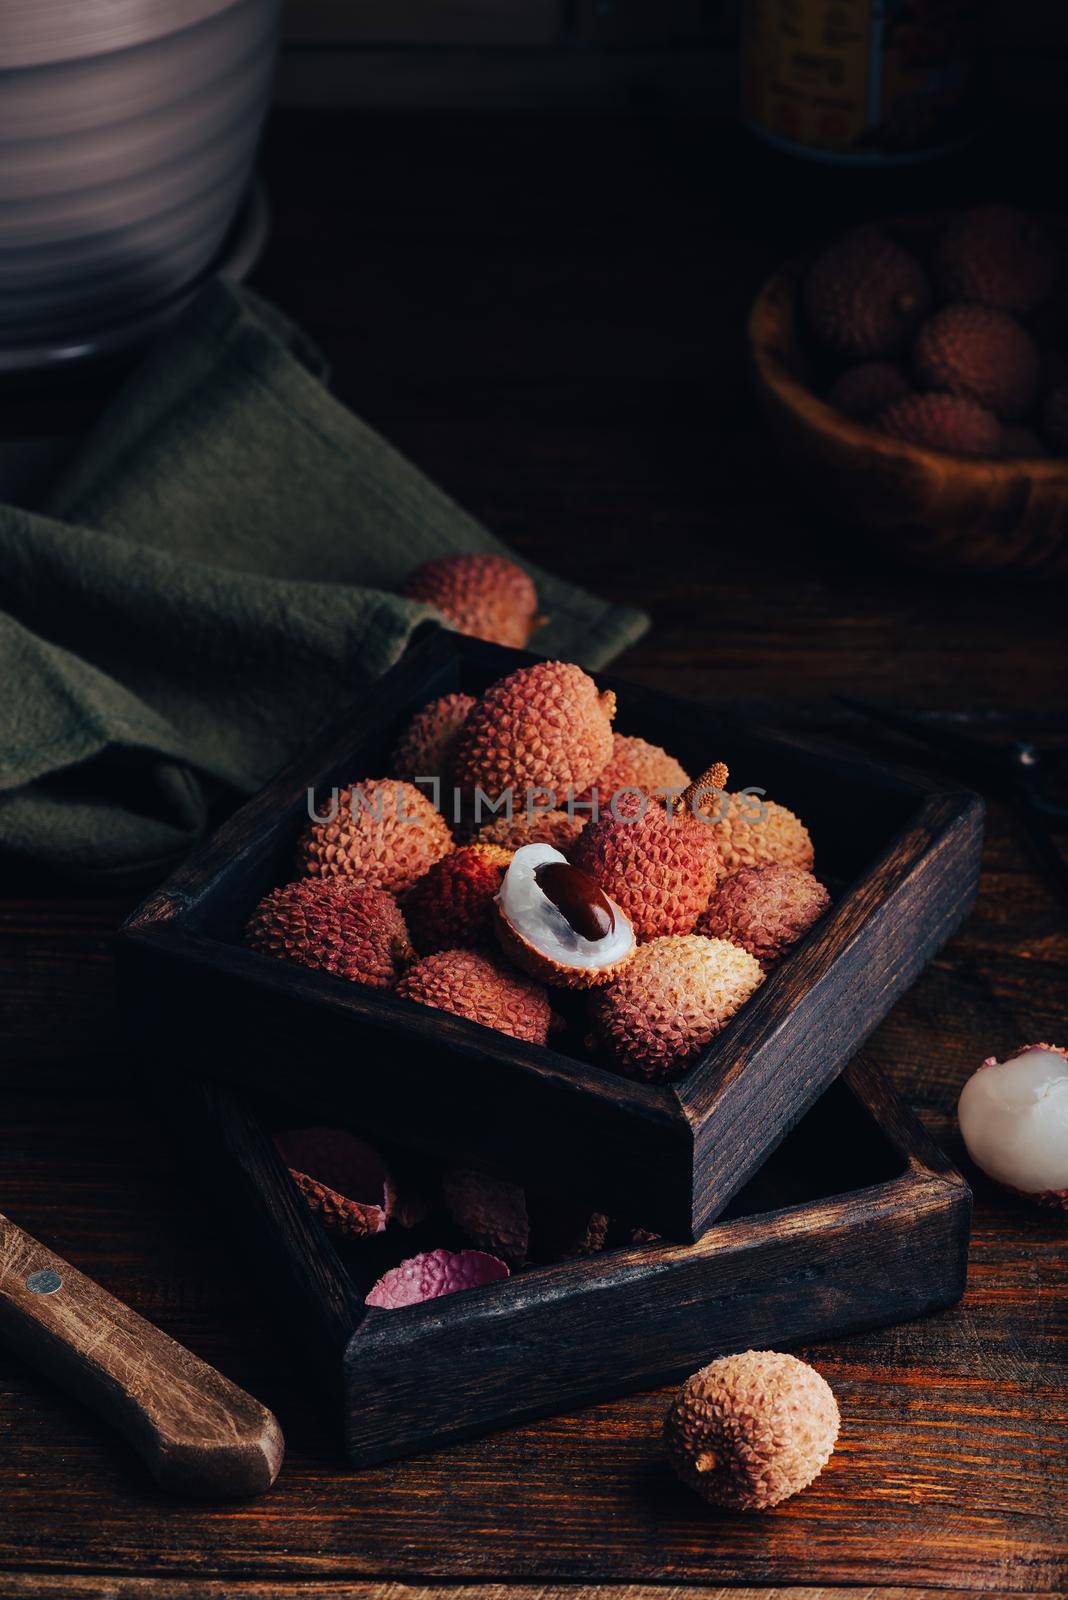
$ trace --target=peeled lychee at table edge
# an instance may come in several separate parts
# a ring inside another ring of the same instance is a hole
[[[539,804],[559,804],[570,791],[581,792],[602,772],[611,755],[615,698],[611,691],[601,692],[580,666],[557,661],[544,661],[519,669],[491,685],[465,721],[454,748],[453,778],[471,800],[478,789],[493,801],[510,792],[513,812],[525,809],[533,791]]]
[[[420,565],[406,579],[401,592],[406,596],[436,607],[458,632],[505,646],[524,649],[537,622],[538,599],[534,583],[524,570],[503,556],[490,553],[471,553],[440,557]]]
[[[635,932],[626,914],[591,877],[549,844],[523,846],[511,859],[497,895],[495,927],[506,955],[513,963],[550,986],[586,989],[607,983],[631,957],[636,947]]]
[[[767,972],[802,938],[831,905],[826,888],[808,871],[776,863],[741,869],[721,880],[698,924],[697,932],[733,942],[756,958]]]
[[[1000,423],[994,415],[971,398],[933,392],[907,396],[884,409],[876,418],[876,427],[885,434],[931,450],[968,457],[997,457],[1001,455],[1003,437]]]
[[[724,794],[718,801],[714,799],[702,808],[719,849],[725,874],[747,867],[777,863],[810,871],[814,863],[814,849],[808,830],[800,818],[782,804],[753,793]]]
[[[966,1082],[959,1098],[958,1117],[961,1133],[972,1160],[990,1178],[1040,1203],[1068,1208],[1068,1049],[1040,1042],[1024,1047],[1003,1064],[989,1056]]]
[[[974,301],[1019,315],[1028,314],[1049,298],[1055,288],[1060,268],[1060,254],[1038,220],[1009,206],[993,204],[967,210],[946,221],[936,240],[933,258],[935,284],[943,298]]]
[[[383,1232],[396,1205],[396,1188],[384,1159],[370,1144],[345,1130],[319,1126],[281,1131],[274,1136],[274,1143],[308,1205],[316,1212],[329,1231],[341,1237],[358,1238]]]
[[[556,1024],[545,989],[523,974],[506,968],[478,951],[456,949],[427,955],[409,968],[397,986],[396,994],[416,1003],[445,1011],[527,1042],[545,1045],[551,1028]]]
[[[888,361],[871,361],[847,368],[834,382],[826,395],[827,403],[852,420],[865,422],[870,420],[889,404],[909,393],[909,383],[900,367]]]
[[[368,779],[339,791],[336,806],[330,808],[330,814],[309,823],[297,845],[298,867],[309,877],[347,877],[398,893],[408,889],[437,861],[452,850],[454,842],[448,826],[425,793],[413,784],[392,779]]]
[[[713,826],[693,815],[688,790],[672,809],[630,794],[617,798],[597,822],[588,824],[570,854],[574,864],[589,874],[624,912],[640,940],[692,931],[724,869]],[[690,787],[708,790],[726,781],[726,768],[718,767]]]
[[[685,790],[692,779],[677,760],[660,747],[636,736],[624,735],[617,732],[613,734],[612,753],[606,766],[588,790],[576,797],[574,805],[585,808],[596,791],[599,812],[606,810],[615,794],[628,790],[639,791],[651,798],[664,798],[665,792]],[[588,819],[589,815],[584,808],[581,814]]]
[[[747,1511],[769,1509],[808,1486],[825,1467],[833,1451],[841,1425],[837,1403],[828,1384],[810,1365],[787,1353],[753,1350],[725,1356],[692,1374],[673,1402],[665,1418],[664,1439],[671,1463],[683,1481],[712,1505]]]
[[[475,1250],[452,1251],[439,1249],[418,1254],[394,1267],[379,1279],[365,1298],[366,1305],[386,1309],[396,1309],[507,1278],[510,1274],[506,1263],[487,1253]]]
[[[678,1077],[719,1033],[762,983],[764,975],[759,963],[748,952],[724,940],[693,934],[655,939],[641,946],[616,979],[596,993],[591,1007],[595,1039],[610,1064],[626,1076],[657,1083]]]
[[[415,954],[402,911],[389,891],[347,879],[305,879],[273,889],[260,901],[246,924],[243,937],[249,949],[373,988],[391,988]]]
[[[811,264],[802,284],[802,301],[811,330],[830,352],[855,361],[892,356],[905,345],[928,312],[933,296],[921,264],[886,232],[873,226],[850,231],[825,247]]]
[[[404,911],[413,943],[421,953],[461,947],[473,948],[490,945],[495,937],[495,900],[513,853],[497,845],[474,843],[458,847],[433,865],[405,896]]]
[[[415,714],[398,740],[390,759],[390,768],[393,776],[409,780],[442,777],[448,772],[455,738],[475,703],[473,697],[460,693],[453,693],[432,701]]]
[[[1016,422],[1031,410],[1038,395],[1043,371],[1040,353],[1031,335],[1008,313],[982,305],[962,303],[946,306],[926,321],[918,333],[911,356],[918,386],[972,399],[1004,421]]]

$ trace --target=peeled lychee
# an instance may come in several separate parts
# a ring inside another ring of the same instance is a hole
[[[693,815],[685,795],[672,810],[634,795],[615,798],[598,822],[588,824],[571,852],[572,862],[586,871],[625,912],[640,940],[692,931],[724,869],[714,827]]]
[[[393,1212],[397,1194],[385,1161],[370,1144],[345,1130],[325,1126],[285,1130],[275,1135],[275,1144],[308,1205],[331,1233],[343,1238],[358,1238],[383,1232]]]
[[[894,355],[904,345],[926,315],[931,302],[931,290],[922,267],[910,253],[878,228],[862,228],[847,234],[829,244],[811,265],[802,287],[803,304],[811,329],[825,346],[841,357],[857,361]]]
[[[414,955],[404,917],[393,895],[382,889],[345,879],[316,880],[308,878],[273,889],[259,903],[245,927],[245,943],[250,949],[374,988],[391,988]]]
[[[833,1452],[840,1426],[839,1409],[829,1385],[812,1367],[790,1354],[752,1350],[719,1358],[690,1377],[670,1407],[665,1422],[665,1442],[671,1463],[683,1481],[711,1504],[735,1510],[762,1510],[776,1505],[808,1486],[820,1474]]]
[[[1060,267],[1059,252],[1036,219],[1007,205],[986,205],[962,213],[948,222],[936,241],[932,270],[942,298],[969,300],[1019,315],[1028,314],[1049,297],[1055,287]]]
[[[900,367],[888,361],[871,361],[850,367],[839,376],[827,393],[827,402],[845,415],[857,421],[868,421],[893,401],[903,398],[909,391],[909,384]]]
[[[525,648],[537,620],[537,593],[532,580],[519,566],[497,554],[460,554],[430,560],[414,570],[406,580],[402,591],[407,597],[435,606],[459,632],[506,646]]]
[[[599,811],[606,810],[615,794],[631,790],[638,791],[650,798],[663,798],[665,792],[684,791],[691,780],[679,762],[660,747],[641,738],[615,733],[613,737],[612,753],[606,766],[587,791],[576,799],[576,805],[585,806],[596,793]]]
[[[417,712],[398,741],[390,760],[391,773],[396,777],[406,779],[441,777],[448,771],[455,738],[475,703],[474,698],[465,694],[455,693],[434,700]]]
[[[544,1045],[554,1020],[545,989],[520,973],[508,971],[481,953],[460,949],[429,954],[409,968],[397,987],[397,994],[416,1003],[445,1011],[527,1042]]]
[[[813,925],[831,905],[828,892],[809,871],[778,864],[740,869],[720,882],[698,924],[698,932],[731,941],[752,954],[767,972]]]
[[[593,680],[578,665],[546,660],[518,670],[492,685],[469,715],[457,739],[453,761],[454,780],[469,797],[479,790],[493,801],[511,792],[513,813],[524,810],[532,793],[544,804],[558,803],[569,791],[582,792],[604,769],[612,753],[611,721],[616,707],[613,693],[599,691]]]
[[[327,817],[310,823],[298,844],[298,862],[303,873],[312,877],[348,877],[399,893],[411,887],[430,867],[454,847],[449,827],[424,793],[410,783],[386,779],[370,779],[339,791]]]
[[[1040,351],[1028,331],[1008,313],[986,306],[962,303],[950,305],[935,313],[921,328],[913,349],[914,370],[920,386],[972,399],[1007,422],[1018,420],[1030,410],[1038,395],[1042,372]]]
[[[587,814],[570,814],[563,809],[532,809],[515,811],[511,818],[502,815],[481,827],[475,836],[476,842],[497,844],[515,851],[527,844],[546,843],[566,853],[577,839],[587,824]]]
[[[624,911],[586,873],[550,845],[534,844],[518,849],[505,872],[497,900],[497,930],[506,954],[514,963],[549,985],[588,989],[605,983],[618,973],[636,949],[635,933]]]
[[[596,1039],[622,1074],[649,1081],[663,1081],[678,1077],[707,1046],[756,990],[765,976],[757,960],[746,951],[724,940],[694,935],[658,938],[640,947],[621,972],[603,991],[597,991],[593,1011]]]
[[[810,871],[814,863],[814,849],[808,830],[798,817],[784,806],[755,794],[741,792],[724,796],[722,805],[708,810],[725,871],[731,873],[745,867],[757,867],[775,863]]]
[[[405,897],[404,910],[415,946],[422,953],[464,947],[476,947],[491,944],[494,938],[495,899],[512,857],[511,852],[497,845],[475,843],[459,847],[433,865]]]
[[[365,1297],[366,1305],[386,1309],[396,1309],[507,1278],[510,1271],[506,1263],[487,1253],[475,1250],[451,1251],[440,1249],[415,1255],[384,1274]]]
[[[971,1158],[989,1177],[1040,1202],[1068,1208],[1068,1051],[1059,1046],[1041,1043],[1027,1046],[1004,1064],[990,1056],[965,1084],[959,1100],[958,1116],[961,1132]]]
[[[928,449],[969,457],[998,457],[1002,448],[1002,431],[997,418],[972,399],[942,393],[930,392],[908,396],[884,409],[876,418],[876,426],[888,435]]]

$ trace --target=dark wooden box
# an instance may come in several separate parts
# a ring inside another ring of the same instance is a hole
[[[684,1076],[670,1085],[635,1084],[561,1050],[528,1045],[452,1016],[250,952],[240,944],[243,922],[266,889],[293,876],[293,843],[307,819],[307,793],[382,773],[395,734],[414,710],[436,696],[462,688],[474,693],[530,657],[434,630],[352,711],[243,808],[129,919],[120,933],[120,968],[130,1028],[145,1052],[168,1053],[225,1082],[256,1089],[299,1090],[306,1118],[357,1123],[373,1132],[507,1175],[535,1190],[564,1191],[680,1240],[697,1238],[834,1077],[966,915],[977,888],[983,814],[980,798],[742,722],[602,676],[618,695],[617,728],[661,743],[696,773],[718,758],[731,766],[731,788],[758,786],[802,815],[815,837],[817,874],[832,888],[835,906]]]
[[[395,1311],[365,1307],[364,1298],[375,1277],[414,1248],[403,1230],[335,1249],[302,1199],[275,1148],[270,1129],[290,1113],[258,1111],[251,1097],[217,1086],[192,1086],[168,1100],[168,1123],[181,1110],[197,1170],[209,1185],[213,1217],[225,1216],[245,1259],[258,1260],[271,1305],[289,1323],[305,1368],[325,1382],[331,1413],[342,1417],[346,1453],[354,1465],[366,1465],[531,1418],[679,1378],[728,1350],[783,1347],[919,1316],[954,1303],[964,1290],[971,1199],[969,1189],[890,1087],[867,1064],[857,1061],[833,1084],[716,1223],[693,1246],[654,1242],[524,1271],[511,1279]]]

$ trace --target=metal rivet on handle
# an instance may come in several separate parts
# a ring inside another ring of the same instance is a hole
[[[26,1287],[32,1292],[45,1295],[54,1293],[62,1287],[62,1279],[59,1273],[52,1269],[41,1269],[30,1274],[26,1280]]]

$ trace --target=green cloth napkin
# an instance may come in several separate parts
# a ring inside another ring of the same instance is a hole
[[[159,876],[198,839],[220,809],[261,786],[320,723],[333,717],[401,656],[414,631],[438,614],[391,592],[417,563],[446,551],[501,550],[499,543],[368,427],[338,404],[310,368],[315,360],[286,321],[247,292],[214,281],[107,408],[40,510],[0,506],[0,852],[115,883]],[[531,642],[542,653],[599,667],[644,631],[648,620],[531,567],[548,620]]]

